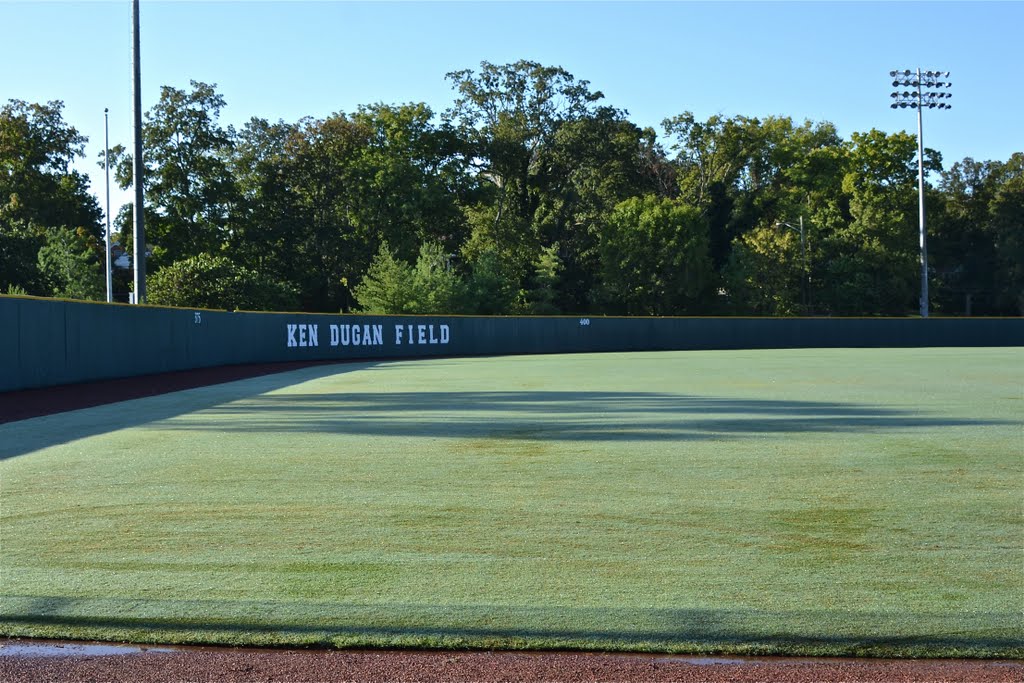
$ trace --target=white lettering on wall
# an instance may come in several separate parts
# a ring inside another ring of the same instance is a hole
[[[415,344],[424,344],[433,345],[440,344],[445,345],[450,342],[450,328],[448,324],[437,325],[433,324],[417,325],[411,325],[395,324],[394,329],[394,342],[396,346]],[[377,333],[375,329],[375,338],[377,338]]]
[[[351,324],[328,324],[329,346],[384,346],[384,324]],[[414,344],[445,345],[450,342],[450,327],[446,324],[394,324],[394,345],[398,346]],[[288,323],[286,327],[287,337],[287,347],[319,347],[319,324],[294,324]]]

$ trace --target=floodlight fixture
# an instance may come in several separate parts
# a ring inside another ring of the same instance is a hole
[[[894,78],[893,87],[913,87],[914,91],[906,90],[902,92],[895,91],[891,93],[892,102],[890,106],[892,109],[909,107],[917,111],[918,132],[918,148],[919,240],[921,279],[920,314],[922,318],[928,318],[928,274],[925,213],[922,112],[924,108],[935,109],[951,109],[951,104],[941,101],[952,97],[952,93],[925,89],[951,88],[951,82],[939,80],[949,78],[951,72],[931,71],[923,71],[919,68],[914,71],[907,69],[900,71],[892,70],[889,75]]]

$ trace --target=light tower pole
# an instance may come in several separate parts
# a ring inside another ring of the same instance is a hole
[[[108,108],[104,108],[105,130],[105,140],[104,165],[106,177],[106,235],[105,239],[106,257],[105,263],[106,271],[106,299],[107,303],[112,303],[112,275],[111,252],[111,232],[110,199],[109,144],[109,133]]]
[[[139,0],[133,0],[132,14],[133,28],[133,50],[132,54],[133,76],[133,157],[134,209],[134,303],[143,304],[146,300],[146,256],[144,222],[144,162],[143,158],[140,51],[139,24]]]
[[[951,87],[951,83],[940,79],[949,78],[950,72],[927,71],[923,72],[919,68],[915,70],[890,71],[893,87],[913,88],[910,90],[891,92],[891,108],[913,108],[917,110],[918,135],[919,195],[919,239],[921,274],[920,316],[927,319],[929,313],[928,276],[924,188],[923,145],[923,133],[922,112],[924,108],[935,109],[951,109],[951,104],[944,100],[951,98],[952,94],[942,89]]]

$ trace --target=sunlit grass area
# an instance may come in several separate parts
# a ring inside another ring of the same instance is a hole
[[[430,360],[324,366],[0,426],[0,634],[140,641],[291,645],[534,648],[891,656],[1024,656],[1024,523],[1024,349],[868,349],[637,353]]]

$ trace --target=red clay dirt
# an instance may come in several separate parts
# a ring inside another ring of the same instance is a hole
[[[195,388],[299,369],[319,365],[336,364],[340,361],[295,361],[291,362],[237,365],[206,368],[42,388],[0,393],[0,424],[46,415]]]
[[[352,681],[372,683],[388,681],[502,682],[506,681],[631,682],[639,681],[692,683],[749,682],[805,683],[813,681],[859,683],[872,681],[930,683],[944,682],[1024,683],[1024,661],[820,659],[802,658],[743,658],[724,655],[692,657],[609,654],[500,652],[336,651],[110,646],[0,638],[0,683],[68,682],[263,681],[267,682]],[[322,361],[243,365],[203,369],[14,392],[0,393],[0,424],[40,416],[335,362]]]
[[[929,683],[948,682],[1007,683],[1024,681],[1024,662],[941,660],[898,660],[701,657],[602,654],[502,652],[330,651],[196,648],[166,649],[121,648],[122,653],[91,653],[77,644],[47,645],[38,641],[0,641],[0,680],[11,683],[106,681],[144,683],[170,681],[263,681],[267,682],[350,681],[373,683],[388,681],[503,682],[507,681],[632,682],[640,681],[689,683],[752,682],[803,683],[814,681],[840,681],[852,683],[875,681]],[[8,648],[23,650],[15,655],[4,655]],[[34,644],[38,652],[28,654]],[[103,646],[104,651],[119,649]]]

